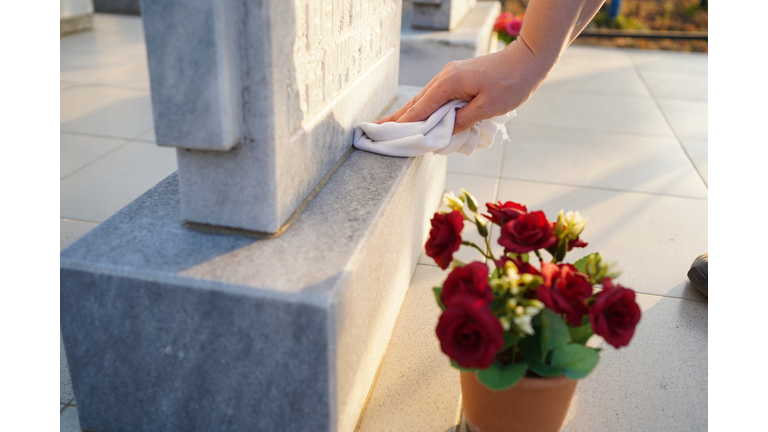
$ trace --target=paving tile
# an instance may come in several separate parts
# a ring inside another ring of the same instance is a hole
[[[417,267],[402,306],[389,344],[398,345],[405,345],[415,348],[421,347],[440,350],[440,346],[435,334],[435,329],[441,312],[431,288],[442,285],[451,270],[443,270],[435,266],[417,265]]]
[[[708,54],[702,53],[676,52],[649,50],[637,50],[629,49],[625,51],[630,57],[640,71],[652,70],[681,72],[708,73]]]
[[[562,92],[543,92],[536,92],[527,102],[518,109],[515,123],[577,128],[582,129],[664,136],[672,136],[672,132],[650,96],[632,96],[590,93]]]
[[[115,28],[110,31],[92,31],[80,32],[60,38],[60,49],[62,53],[76,52],[117,54],[135,56],[141,56],[146,57],[145,41],[143,32],[143,28],[140,24],[138,27]]]
[[[647,192],[703,198],[707,198],[707,189],[676,139],[662,137],[599,132],[529,125],[515,125],[509,129],[511,141],[507,146],[502,171],[502,178],[527,180],[606,188],[610,189]]]
[[[500,171],[505,148],[507,143],[503,142],[503,137],[500,132],[495,138],[493,143],[489,149],[477,149],[470,157],[459,153],[455,153],[447,157],[447,172],[497,177]],[[507,129],[514,122],[514,118],[506,123]]]
[[[139,140],[149,142],[156,143],[156,139],[154,127],[144,133],[137,138]]]
[[[61,133],[60,136],[60,178],[65,177],[117,148],[127,142],[125,139],[115,139],[99,137]]]
[[[643,314],[630,345],[617,350],[595,335],[587,344],[591,346],[603,348],[598,365],[592,373],[580,381],[563,427],[562,432],[625,431],[707,431],[708,423],[708,303],[641,295],[636,297]]]
[[[117,72],[95,81],[100,84],[128,87],[142,89],[148,91],[150,90],[150,81],[147,61],[145,60],[131,66],[124,68]]]
[[[413,347],[406,345],[390,345],[387,350],[379,373],[364,412],[357,432],[424,431],[453,432],[459,420],[461,401],[459,371],[451,367],[448,359],[442,352],[431,347]]]
[[[61,203],[60,208],[61,217],[92,222],[102,222],[177,169],[175,148],[162,148],[150,143],[140,142],[132,142],[66,178],[61,181],[60,190]]]
[[[614,61],[603,62],[599,61],[571,60],[566,59],[558,62],[538,91],[543,92],[582,92],[603,93],[619,95],[648,96],[648,92],[631,64],[621,64]]]
[[[104,13],[94,13],[93,19],[94,21],[94,31],[101,33],[116,33],[138,31],[143,31],[143,24],[140,16],[135,16]]]
[[[554,220],[561,209],[579,211],[588,221],[581,238],[589,244],[586,248],[573,250],[566,258],[566,262],[572,262],[592,252],[601,252],[607,261],[618,263],[618,268],[624,272],[617,281],[632,288],[637,292],[702,301],[707,299],[689,284],[686,274],[693,260],[701,253],[708,250],[708,217],[706,200],[639,193],[621,192],[501,179],[498,196],[501,201],[512,201],[527,205],[529,210],[543,210],[550,220]],[[550,256],[544,251],[545,260]]]
[[[72,389],[72,384],[68,369],[68,363],[66,357],[65,348],[60,333],[60,404],[65,404],[71,400],[74,396]]]
[[[60,80],[81,83],[88,83],[103,78],[124,68],[140,63],[142,60],[142,56],[117,54],[110,52],[92,52],[70,51],[61,51],[60,56]]]
[[[708,139],[708,103],[703,101],[695,101],[675,99],[657,99],[660,107],[671,125],[677,137],[683,140],[689,139],[702,140]]]
[[[708,75],[704,73],[680,72],[661,71],[651,70],[642,70],[641,74],[644,80],[650,89],[655,98],[661,98],[684,99],[704,101],[708,101]]]
[[[81,432],[81,429],[78,416],[76,407],[69,406],[64,412],[60,414],[60,432]]]
[[[473,195],[479,201],[481,210],[485,210],[484,202],[494,202],[496,191],[497,179],[493,177],[485,177],[454,173],[447,173],[445,191],[452,191],[457,197],[461,192],[461,188],[463,188]],[[471,241],[482,247],[484,243],[483,238],[478,234],[477,229],[473,223],[465,221],[461,236],[466,240]],[[469,262],[483,259],[478,250],[469,247],[463,246],[454,254],[454,258],[464,262]],[[420,264],[436,266],[435,262],[422,251],[418,261]],[[449,211],[450,209],[441,202],[439,209],[441,211]]]
[[[60,112],[60,131],[65,132],[70,132],[119,138],[133,138],[148,131],[153,125],[152,109],[149,92],[137,90],[104,86],[86,85],[70,89],[61,93]]]
[[[72,220],[60,219],[60,251],[62,251],[98,225],[98,223]]]
[[[627,50],[601,47],[591,47],[571,45],[564,52],[558,62],[559,65],[565,62],[578,62],[582,64],[590,64],[599,63],[604,65],[621,66],[633,66],[634,63],[629,55]]]
[[[684,139],[681,141],[686,151],[704,180],[708,185],[708,140]]]

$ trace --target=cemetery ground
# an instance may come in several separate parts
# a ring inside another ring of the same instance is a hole
[[[599,251],[624,271],[618,282],[636,290],[643,315],[633,342],[623,350],[605,349],[595,371],[579,383],[563,431],[706,430],[708,422],[708,300],[688,283],[686,273],[695,256],[707,250],[707,54],[574,46],[568,49],[545,83],[508,124],[510,140],[469,156],[450,155],[445,189],[457,192],[464,187],[482,202],[517,201],[554,217],[560,209],[580,211],[589,221],[582,237],[590,243],[583,254]],[[62,250],[176,170],[175,150],[155,145],[146,55],[140,18],[95,13],[94,30],[61,37],[60,245]],[[458,372],[451,368],[433,333],[439,312],[430,290],[447,275],[422,254],[359,425],[358,431],[453,431],[462,416]],[[76,399],[72,393],[63,344],[61,348],[60,413],[62,431],[79,431]],[[456,258],[466,261],[478,259],[471,250],[463,250]],[[607,346],[597,337],[592,346]]]

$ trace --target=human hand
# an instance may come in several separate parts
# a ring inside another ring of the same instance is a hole
[[[470,102],[457,112],[453,134],[466,130],[477,122],[507,113],[522,105],[536,90],[544,80],[556,60],[534,55],[523,39],[519,38],[502,51],[466,60],[449,62],[441,72],[428,83],[418,95],[394,113],[375,122],[379,124],[394,121],[398,123],[422,121],[426,119],[441,106],[454,99],[462,99]]]

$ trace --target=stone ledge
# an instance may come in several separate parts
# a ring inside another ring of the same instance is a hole
[[[474,8],[455,29],[448,31],[420,30],[411,28],[411,20],[413,9],[404,12],[401,25],[401,50],[404,49],[404,45],[418,43],[431,43],[471,49],[475,51],[473,57],[489,53],[496,45],[491,41],[495,20],[501,11],[501,4],[497,1],[478,1]]]
[[[430,155],[414,158],[392,158],[355,150],[297,220],[282,236],[268,240],[196,232],[182,228],[177,174],[172,175],[69,247],[61,255],[61,328],[82,427],[89,430],[232,430],[353,431],[387,344],[429,227],[429,219],[443,192],[446,158]],[[406,102],[421,89],[401,86],[390,113]]]

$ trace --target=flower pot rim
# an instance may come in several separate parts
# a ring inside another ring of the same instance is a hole
[[[509,389],[503,390],[494,390],[488,389],[489,391],[498,392],[503,392],[514,388],[534,390],[541,390],[553,388],[565,385],[569,382],[578,380],[576,380],[569,378],[564,375],[560,375],[553,377],[523,377],[519,382]],[[461,374],[471,374],[476,381],[478,376],[473,372],[468,372],[462,371]]]

